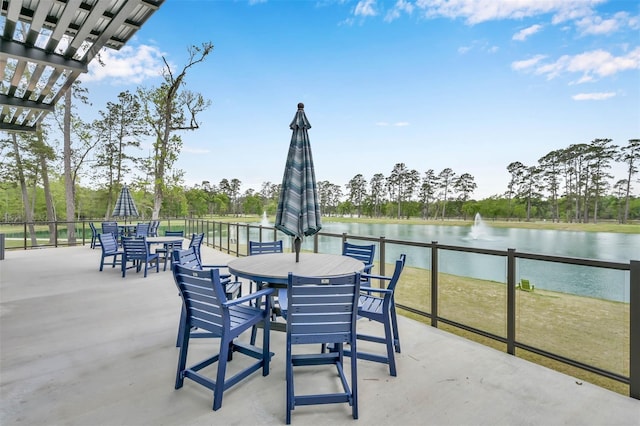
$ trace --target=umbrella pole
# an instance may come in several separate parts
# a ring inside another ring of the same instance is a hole
[[[294,240],[294,246],[296,257],[296,263],[300,262],[299,261],[299,256],[301,248],[301,241],[300,237],[296,236]]]

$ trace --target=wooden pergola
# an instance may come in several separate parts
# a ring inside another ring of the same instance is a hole
[[[87,72],[89,62],[93,60],[103,48],[119,49],[127,43],[136,32],[162,4],[165,0],[0,0],[0,31],[2,35],[0,43],[0,74],[2,78],[0,89],[0,130],[11,131],[34,131],[66,91],[81,74]]]

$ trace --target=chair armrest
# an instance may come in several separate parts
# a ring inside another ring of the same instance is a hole
[[[201,265],[202,269],[216,269],[227,268],[227,266],[225,265]],[[222,274],[221,272],[220,277],[222,279],[230,278],[231,276],[231,274]]]
[[[386,280],[391,280],[392,278],[393,277],[379,275],[362,273],[364,274],[361,274],[361,278],[377,279]]]
[[[228,301],[223,305],[228,307],[237,305],[254,299],[258,299],[264,296],[269,296],[274,292],[274,288],[270,288],[251,293],[245,296]]]
[[[370,271],[374,265],[375,264],[365,264],[364,271]]]
[[[393,294],[393,291],[386,289],[375,288],[369,287],[361,287],[360,289],[361,293],[369,293],[367,294],[374,293],[389,294]]]

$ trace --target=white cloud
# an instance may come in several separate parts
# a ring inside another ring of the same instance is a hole
[[[393,8],[388,11],[384,19],[386,22],[390,22],[400,17],[402,12],[410,15],[413,13],[414,8],[414,4],[405,0],[397,0]]]
[[[516,61],[511,64],[511,68],[515,70],[525,70],[533,67],[541,61],[547,57],[544,55],[537,55],[529,59],[518,61]]]
[[[616,94],[613,92],[602,92],[600,93],[583,93],[572,96],[572,100],[573,99],[577,101],[592,100],[603,100],[614,97]]]
[[[125,46],[118,51],[111,49],[103,49],[100,53],[100,58],[104,65],[100,65],[95,58],[89,65],[88,73],[81,78],[82,82],[98,81],[112,79],[119,83],[129,83],[138,84],[147,79],[156,78],[160,76],[164,64],[162,58],[163,53],[155,47],[147,45],[134,46]]]
[[[355,8],[354,15],[359,16],[376,16],[377,14],[375,8],[376,4],[376,0],[360,0]]]
[[[617,12],[612,18],[604,19],[599,16],[594,15],[586,16],[576,22],[576,25],[580,33],[584,35],[596,35],[609,34],[617,31],[625,27],[629,27],[633,29],[637,29],[638,18],[631,18],[627,12]]]
[[[486,41],[480,40],[473,40],[471,45],[459,47],[457,50],[459,54],[465,54],[472,50],[478,50],[482,52],[495,53],[499,50],[499,47],[494,45],[493,46],[489,45]]]
[[[530,36],[538,32],[542,29],[542,25],[536,24],[521,30],[512,37],[513,40],[519,41],[523,41]]]
[[[393,126],[400,127],[404,127],[409,126],[409,122],[397,122],[393,124]]]
[[[533,70],[536,74],[545,75],[548,79],[552,79],[564,73],[569,74],[577,73],[581,75],[575,83],[578,84],[597,80],[597,79],[610,76],[620,72],[637,69],[640,69],[640,46],[634,50],[625,55],[617,57],[606,51],[600,49],[575,55],[564,55],[552,63],[539,64],[544,57],[539,55],[531,59],[512,63],[512,69],[517,70]]]
[[[374,124],[377,126],[384,127],[386,126],[389,126],[389,123],[387,122],[378,122]]]
[[[452,0],[448,1],[438,0],[417,0],[415,4],[417,8],[422,10],[427,17],[465,18],[467,23],[471,25],[493,20],[508,19],[517,19],[550,13],[554,14],[553,21],[557,23],[587,15],[592,13],[592,7],[607,0],[485,0]]]

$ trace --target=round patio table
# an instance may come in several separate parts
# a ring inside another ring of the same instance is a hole
[[[287,288],[288,274],[292,273],[295,275],[321,277],[328,277],[364,271],[364,263],[348,256],[332,254],[312,253],[300,253],[299,263],[295,261],[295,253],[274,253],[249,256],[232,260],[228,264],[228,269],[231,274],[258,282],[266,282],[270,287],[279,288]]]

